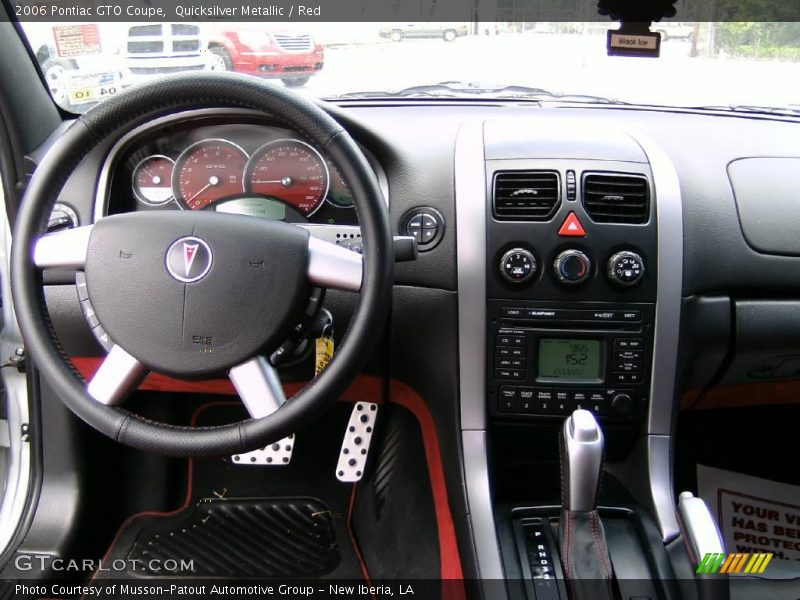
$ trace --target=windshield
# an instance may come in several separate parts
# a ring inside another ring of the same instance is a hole
[[[660,58],[607,56],[606,33],[615,23],[540,22],[488,23],[204,23],[60,23],[24,22],[22,27],[55,101],[69,111],[82,112],[125,88],[168,73],[214,70],[234,71],[277,82],[305,94],[323,98],[341,97],[508,98],[523,100],[626,103],[677,106],[708,106],[749,110],[778,108],[791,111],[800,109],[800,23],[662,22],[651,27],[662,35]]]

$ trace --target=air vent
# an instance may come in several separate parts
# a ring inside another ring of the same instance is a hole
[[[584,208],[594,222],[605,223],[642,224],[648,222],[649,210],[649,193],[648,182],[645,177],[632,175],[590,174],[584,177],[583,190],[583,198]]]
[[[504,171],[495,174],[493,196],[494,213],[497,218],[503,220],[514,220],[545,221],[550,219],[558,207],[560,196],[559,176],[556,172],[548,171]]]

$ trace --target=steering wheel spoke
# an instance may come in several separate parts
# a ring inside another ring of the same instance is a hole
[[[257,356],[229,370],[229,377],[252,418],[256,419],[268,416],[280,408],[286,401],[282,385],[275,369],[263,356]]]
[[[47,234],[42,236],[36,241],[34,249],[34,261],[37,267],[46,268],[81,269],[85,266],[90,237],[94,226],[89,225]]]
[[[309,235],[308,242],[309,259],[307,273],[309,281],[313,284],[318,286],[348,291],[357,291],[361,289],[363,274],[363,259],[362,255],[332,243],[314,237]]]
[[[140,362],[119,346],[114,345],[87,386],[87,391],[90,396],[100,403],[111,406],[118,405],[137,389],[139,385],[148,373],[148,369]]]

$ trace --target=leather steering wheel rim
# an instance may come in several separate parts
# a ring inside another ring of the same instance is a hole
[[[183,457],[227,455],[251,451],[295,432],[320,413],[324,406],[340,396],[360,371],[384,324],[390,302],[394,259],[391,227],[379,184],[365,157],[347,132],[320,107],[296,94],[261,80],[230,73],[206,73],[173,76],[130,89],[98,105],[76,120],[38,166],[29,185],[15,223],[11,259],[11,281],[14,306],[28,355],[59,397],[81,420],[118,442],[147,451]],[[343,340],[327,369],[270,416],[216,427],[194,428],[154,422],[123,409],[101,404],[88,395],[84,381],[70,363],[55,336],[45,304],[42,271],[34,262],[34,247],[44,231],[50,213],[66,180],[90,150],[113,135],[115,140],[145,121],[188,109],[205,108],[239,108],[259,111],[300,134],[334,162],[351,188],[360,225],[364,251],[360,293],[353,317]]]

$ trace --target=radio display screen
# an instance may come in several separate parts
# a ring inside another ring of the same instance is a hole
[[[601,341],[586,339],[561,339],[541,338],[539,345],[538,380],[549,380],[579,382],[601,381]]]

